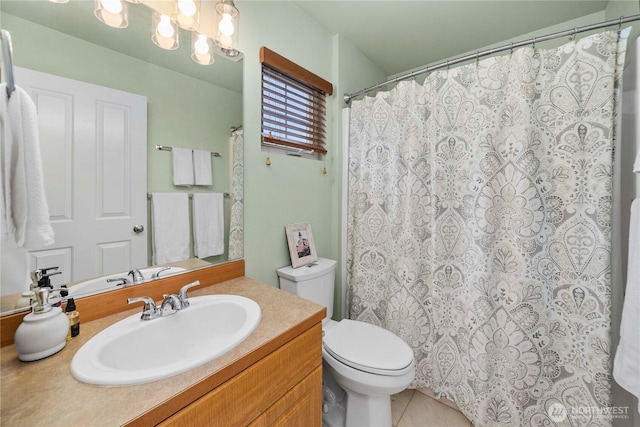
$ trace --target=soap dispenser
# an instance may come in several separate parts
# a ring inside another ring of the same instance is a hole
[[[19,359],[26,362],[42,359],[56,353],[66,346],[66,337],[69,326],[69,320],[60,307],[52,307],[49,303],[50,288],[42,287],[35,292],[37,301],[30,314],[26,315],[16,331],[14,339]]]
[[[29,307],[33,305],[36,301],[35,291],[41,286],[41,281],[43,277],[43,271],[39,269],[35,269],[37,270],[31,271],[30,275],[32,282],[29,291],[22,293],[20,298],[16,301],[15,307],[16,309],[20,308]]]

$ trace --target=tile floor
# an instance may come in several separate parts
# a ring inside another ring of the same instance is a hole
[[[426,395],[419,391],[411,389],[408,389],[400,393],[392,396],[392,421],[394,427],[472,427],[471,422],[460,412]]]

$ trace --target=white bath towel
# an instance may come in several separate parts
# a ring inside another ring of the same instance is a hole
[[[628,271],[626,289],[620,331],[620,339],[614,361],[613,375],[616,381],[629,392],[640,398],[640,199],[634,199],[631,208],[631,221],[629,233]],[[640,403],[637,411],[640,411]]]
[[[36,106],[26,92],[17,86],[9,99],[7,95],[6,84],[0,84],[0,120],[2,124],[2,215],[3,219],[2,238],[14,238],[18,246],[32,248],[47,246],[54,243],[54,232],[49,221],[49,210],[44,186]]]
[[[153,264],[160,264],[188,259],[190,254],[189,249],[190,237],[189,228],[188,197],[188,193],[152,193],[152,202],[151,206],[152,216],[152,234]]]
[[[195,174],[195,185],[209,186],[212,185],[212,170],[211,151],[193,150],[194,176]]]
[[[194,151],[190,149],[174,147],[172,151],[173,180],[173,184],[177,186],[188,186],[194,184],[194,173],[192,151]]]
[[[224,226],[223,197],[223,193],[195,193],[193,196],[193,221],[194,247],[195,255],[199,258],[204,258],[224,253]]]

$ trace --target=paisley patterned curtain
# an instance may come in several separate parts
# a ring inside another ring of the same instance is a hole
[[[574,425],[598,426],[611,424],[599,411],[611,406],[610,311],[610,268],[614,111],[616,86],[624,61],[625,38],[614,32],[604,32],[548,50],[525,48],[512,53],[429,75],[423,85],[404,81],[390,91],[353,103],[350,119],[347,276],[349,317],[383,326],[404,339],[414,350],[418,370],[413,387],[429,387],[442,397],[451,398],[476,425],[534,426]]]
[[[229,238],[229,260],[234,260],[244,258],[243,244],[244,240],[243,235],[244,214],[243,169],[244,159],[243,134],[243,129],[235,130],[230,139],[232,157],[231,162],[231,190],[230,194],[231,202],[231,212]]]

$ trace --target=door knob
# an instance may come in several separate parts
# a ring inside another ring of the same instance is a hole
[[[136,233],[140,233],[144,231],[144,226],[140,224],[139,225],[135,225],[133,228],[133,231]]]

